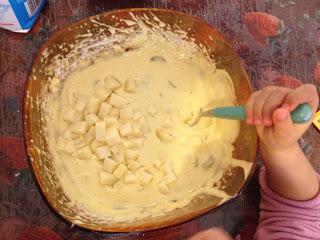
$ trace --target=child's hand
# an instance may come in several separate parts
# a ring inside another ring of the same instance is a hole
[[[283,150],[288,149],[295,144],[307,129],[311,122],[304,124],[293,124],[291,119],[290,114],[299,104],[308,103],[311,107],[314,113],[316,112],[319,102],[318,94],[315,86],[310,84],[306,84],[293,90],[286,88],[273,86],[267,87],[262,90],[255,92],[249,99],[246,106],[247,123],[256,125],[261,144],[266,148],[270,150]]]

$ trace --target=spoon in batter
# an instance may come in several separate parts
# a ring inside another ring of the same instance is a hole
[[[196,125],[202,117],[212,117],[226,119],[240,120],[244,120],[246,119],[246,115],[245,106],[231,106],[229,107],[221,107],[212,109],[205,111],[203,111],[201,107],[199,111],[194,117],[187,118],[185,122],[185,123],[192,127]],[[304,104],[300,104],[295,110],[291,112],[291,117],[293,122],[298,124],[302,124],[308,121],[309,121],[312,116],[312,110],[309,104],[305,103]]]

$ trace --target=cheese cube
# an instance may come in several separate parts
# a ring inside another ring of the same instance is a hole
[[[172,172],[173,172],[173,168],[171,162],[165,162],[162,166],[162,168],[166,174],[168,174]]]
[[[161,168],[164,163],[164,161],[159,159],[156,159],[153,163],[153,164],[156,168],[161,169]]]
[[[160,182],[158,186],[159,192],[165,195],[169,194],[169,192],[170,192],[168,187],[166,183],[164,182]]]
[[[76,102],[75,108],[77,111],[82,112],[86,106],[88,102],[88,100],[84,97],[78,97],[77,104]]]
[[[75,147],[77,148],[81,148],[87,145],[85,142],[84,137],[80,135],[81,136],[77,136],[79,137],[73,139]]]
[[[95,123],[95,130],[96,140],[98,141],[105,142],[106,140],[106,134],[107,136],[105,123],[104,121],[100,121]]]
[[[128,163],[128,167],[131,171],[135,171],[139,169],[139,168],[143,166],[136,161],[129,161]]]
[[[132,115],[133,120],[137,121],[138,120],[142,117],[142,115],[141,110],[137,109],[133,111],[133,117]]]
[[[133,131],[131,123],[128,122],[128,123],[123,124],[120,128],[120,134],[122,137],[126,137],[134,133],[133,132]]]
[[[142,148],[144,143],[144,139],[142,138],[135,138],[130,140],[133,146],[140,149]]]
[[[120,119],[127,120],[132,118],[133,114],[133,110],[130,108],[122,108],[124,109],[120,109]]]
[[[127,79],[124,86],[124,90],[127,92],[131,92],[130,93],[136,92],[137,87],[137,83],[135,79],[131,78],[129,79]]]
[[[107,89],[112,91],[121,87],[122,85],[120,81],[115,77],[111,75],[107,76],[106,76],[104,80],[106,88]]]
[[[112,116],[106,116],[104,119],[104,121],[106,125],[106,127],[110,127],[116,125],[117,125],[118,122],[116,117]]]
[[[89,147],[87,146],[85,147],[84,147],[80,149],[76,152],[76,155],[79,159],[84,160],[90,159],[92,157],[92,153]]]
[[[148,163],[146,164],[145,165],[145,171],[151,174],[151,175],[155,175],[159,172],[152,164]]]
[[[128,161],[135,161],[139,156],[139,152],[135,150],[130,149],[126,151],[126,156]]]
[[[112,154],[111,153],[108,147],[106,146],[101,146],[103,147],[98,147],[95,152],[97,155],[98,159],[103,159],[108,157]]]
[[[113,92],[104,88],[100,88],[95,91],[95,96],[101,100],[101,101],[105,101],[110,95]]]
[[[120,179],[126,172],[128,170],[127,166],[122,163],[115,169],[115,170],[113,174]]]
[[[164,129],[157,129],[156,131],[156,135],[159,140],[163,143],[167,143],[173,141],[174,139],[173,134],[168,131]]]
[[[177,180],[175,179],[177,179],[175,174],[173,173],[175,172],[171,172],[167,174],[164,178],[165,183],[168,184],[172,183],[173,182]]]
[[[121,96],[117,94],[112,93],[110,98],[109,101],[110,104],[116,107],[121,108],[125,107],[128,103],[127,99],[122,96]]]
[[[108,116],[109,113],[112,107],[112,105],[108,104],[110,103],[104,102],[102,104],[101,102],[100,108],[98,114],[98,116],[102,119],[107,116]]]
[[[90,126],[94,124],[98,121],[99,121],[99,119],[97,115],[95,114],[90,114],[85,116],[85,120]]]
[[[114,91],[113,92],[114,94],[122,96],[126,96],[126,94],[122,88],[119,88]]]
[[[153,175],[150,174],[145,171],[142,171],[139,176],[139,179],[143,185],[145,185],[149,183],[150,183],[153,178]]]
[[[87,129],[88,129],[88,125],[86,121],[81,121],[79,122],[75,122],[70,125],[70,131],[76,134],[82,134],[86,133]]]
[[[115,161],[120,163],[125,161],[126,157],[126,155],[124,151],[120,151],[117,153],[113,153],[112,155],[112,159]]]
[[[72,109],[70,109],[66,111],[63,113],[63,120],[67,121],[68,122],[73,122],[75,120],[76,112]]]
[[[76,150],[76,148],[72,140],[71,140],[67,141],[67,142],[62,150],[64,152],[70,154],[74,153]]]
[[[110,111],[109,114],[109,116],[114,117],[117,119],[118,117],[119,119],[119,112],[120,112],[118,108],[113,107]]]
[[[110,148],[111,152],[114,154],[116,154],[122,151],[123,151],[123,147],[119,144],[120,145],[115,145]]]
[[[95,127],[93,126],[92,125],[88,132],[84,135],[84,139],[86,143],[86,144],[90,144],[93,140],[95,137]]]
[[[132,124],[133,133],[135,136],[139,136],[142,135],[142,132],[140,128],[137,124],[133,123],[135,124]]]
[[[123,139],[122,144],[124,147],[125,148],[127,149],[134,148],[134,146],[130,140],[124,140]]]
[[[103,142],[97,141],[95,138],[90,144],[90,150],[91,148],[92,152],[95,152],[98,147],[105,146],[105,143]]]
[[[99,181],[102,185],[106,185],[111,186],[118,180],[118,178],[112,174],[109,173],[103,170],[100,170],[99,173]]]
[[[95,97],[91,97],[88,102],[86,108],[86,113],[91,113],[96,114],[98,112],[100,104],[100,99]]]
[[[135,183],[137,180],[137,179],[136,175],[130,172],[129,172],[125,175],[124,179],[124,183],[129,184]]]
[[[111,173],[115,170],[118,165],[119,164],[115,161],[109,158],[105,158],[104,161],[103,165],[103,169],[108,172]]]
[[[105,138],[109,146],[113,146],[121,143],[121,139],[118,131],[116,127],[112,126],[112,127],[107,128]]]
[[[63,132],[60,133],[63,138],[67,140],[69,140],[75,137],[74,136],[74,135],[71,131],[69,127],[68,129],[67,129]]]

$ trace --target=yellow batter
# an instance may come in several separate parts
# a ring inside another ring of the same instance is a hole
[[[50,112],[47,123],[49,148],[54,159],[54,164],[59,181],[65,193],[75,205],[93,214],[103,216],[114,221],[129,221],[145,217],[162,215],[171,210],[185,206],[198,194],[207,193],[226,199],[230,197],[223,192],[213,188],[213,184],[219,180],[227,167],[236,165],[241,162],[232,158],[233,144],[239,133],[239,121],[203,118],[194,128],[186,125],[185,120],[198,111],[200,107],[208,107],[234,105],[236,101],[232,82],[227,72],[214,67],[204,54],[191,47],[186,49],[188,43],[178,44],[171,42],[160,36],[149,34],[131,41],[122,53],[110,57],[107,53],[92,64],[72,73],[63,84],[61,92],[49,99]]]

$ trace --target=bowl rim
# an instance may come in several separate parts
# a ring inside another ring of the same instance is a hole
[[[104,12],[91,16],[86,17],[75,22],[64,26],[51,34],[48,39],[43,42],[37,52],[34,56],[32,62],[24,87],[23,103],[22,110],[23,134],[24,144],[28,163],[33,177],[42,197],[51,211],[57,216],[65,222],[80,229],[84,229],[90,232],[107,233],[117,233],[134,232],[136,233],[153,231],[184,224],[220,208],[233,201],[242,194],[248,185],[256,169],[257,163],[256,156],[252,164],[252,166],[248,175],[243,185],[235,195],[217,206],[212,206],[199,210],[196,212],[186,213],[173,220],[168,220],[162,221],[160,225],[154,224],[140,224],[139,226],[119,228],[112,227],[96,228],[90,225],[73,223],[71,218],[69,218],[58,210],[53,203],[53,198],[50,197],[50,194],[46,194],[44,190],[45,188],[43,184],[40,180],[40,176],[36,170],[33,161],[33,154],[31,150],[32,140],[31,134],[28,133],[31,125],[30,121],[30,110],[28,96],[28,92],[32,81],[31,77],[34,64],[40,60],[41,54],[52,42],[70,28],[74,28],[76,26],[86,22],[90,19],[103,16],[107,16],[119,13],[128,12],[142,12],[146,11],[155,12],[169,13],[187,17],[192,20],[200,23],[208,27],[217,34],[219,38],[225,42],[226,46],[232,50],[233,57],[240,61],[242,61],[233,49],[222,33],[218,31],[215,27],[199,17],[188,14],[183,12],[170,9],[158,8],[124,8]],[[241,64],[243,69],[249,89],[252,93],[252,86],[246,71]],[[258,140],[255,135],[255,153],[257,153],[257,148]]]

